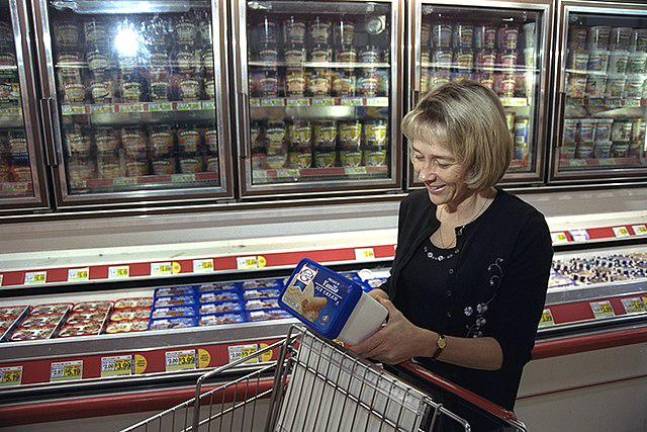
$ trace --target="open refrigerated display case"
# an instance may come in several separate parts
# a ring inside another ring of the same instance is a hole
[[[397,1],[321,1],[315,2],[281,1],[240,1],[233,6],[234,32],[239,50],[234,64],[237,102],[237,127],[239,134],[240,182],[242,197],[265,195],[292,195],[306,192],[323,193],[344,190],[397,190],[400,179],[400,140],[399,136],[401,56],[399,45],[403,4]]]
[[[552,3],[547,1],[527,2],[483,2],[479,4],[416,0],[409,9],[408,34],[409,52],[408,75],[410,79],[407,108],[412,109],[425,94],[446,83],[463,79],[475,80],[490,88],[498,95],[506,114],[506,121],[514,142],[514,152],[510,167],[502,181],[504,184],[537,182],[542,180],[547,129],[545,125],[548,104],[547,93],[552,21]],[[420,185],[409,163],[408,185],[416,186]]]
[[[647,43],[647,11],[643,6],[625,3],[601,3],[594,6],[587,2],[575,1],[559,2],[558,59],[555,70],[557,92],[554,111],[554,147],[552,158],[552,181],[598,181],[602,179],[634,179],[647,173],[647,143],[645,139],[645,95]]]
[[[36,23],[42,94],[48,105],[45,113],[47,144],[57,159],[54,171],[57,204],[62,207],[89,205],[109,206],[136,201],[212,201],[232,196],[228,118],[226,30],[226,2],[193,1],[183,2],[165,0],[142,2],[114,1],[52,1],[33,1],[34,19]]]
[[[38,107],[34,86],[34,73],[30,53],[31,47],[30,30],[26,6],[23,1],[0,1],[0,212],[22,210],[46,209],[49,205],[40,135],[38,125]]]

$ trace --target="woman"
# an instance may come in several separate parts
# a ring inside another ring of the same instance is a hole
[[[410,142],[413,167],[426,189],[412,192],[402,201],[399,212],[398,245],[390,279],[373,294],[389,311],[388,323],[373,336],[352,349],[360,355],[390,364],[396,364],[415,357],[428,369],[508,409],[513,409],[523,367],[529,361],[545,299],[553,252],[549,230],[542,214],[520,199],[494,187],[508,167],[513,149],[502,106],[492,91],[475,82],[464,81],[445,85],[430,93],[403,120],[403,132]]]

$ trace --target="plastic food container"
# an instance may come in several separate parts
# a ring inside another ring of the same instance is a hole
[[[387,310],[376,300],[364,293],[360,285],[317,263],[308,259],[304,259],[299,263],[290,277],[283,293],[279,299],[280,305],[312,329],[327,338],[340,340],[347,343],[356,344],[362,341],[377,331],[386,319],[388,314]]]

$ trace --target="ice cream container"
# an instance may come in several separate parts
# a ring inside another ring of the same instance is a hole
[[[611,29],[610,46],[611,49],[628,50],[630,46],[631,37],[633,32],[633,28],[629,27],[616,27]]]
[[[613,142],[613,144],[610,151],[610,155],[611,157],[620,158],[627,157],[628,152],[629,148],[629,143],[627,142]]]
[[[293,319],[292,315],[286,311],[282,309],[270,309],[266,310],[251,311],[247,312],[247,320],[250,322],[254,322],[274,320],[285,319]]]
[[[594,147],[593,143],[586,142],[588,143],[579,143],[577,146],[575,155],[577,157],[575,158],[586,159],[593,157],[593,147]]]
[[[259,289],[251,290],[246,290],[242,293],[245,300],[259,299],[266,298],[278,298],[281,293],[281,289],[277,288],[263,288]]]
[[[270,298],[268,299],[256,299],[245,301],[244,305],[245,309],[249,311],[253,310],[268,309],[276,308],[280,307],[278,301],[278,299],[274,298]]]
[[[606,93],[606,97],[618,98],[624,96],[625,87],[627,80],[626,75],[609,75],[607,83]]]
[[[288,280],[287,285],[279,300],[280,305],[316,332],[330,339],[338,339],[349,344],[357,344],[377,331],[386,319],[388,314],[386,308],[363,291],[360,285],[309,259],[304,259],[297,266]]]
[[[594,148],[594,157],[597,158],[609,158],[610,154],[610,149],[612,145],[612,141],[596,141]]]
[[[647,70],[647,52],[635,52],[629,54],[627,64],[626,73],[645,73]]]
[[[635,75],[629,75],[626,82],[625,87],[625,98],[640,98],[642,94],[642,90],[646,75],[637,74]]]
[[[149,330],[162,330],[167,329],[188,328],[197,326],[197,319],[194,317],[179,317],[175,318],[159,319],[154,319],[150,321],[149,326]]]
[[[632,121],[620,121],[618,120],[613,123],[611,130],[611,139],[614,143],[623,142],[628,142],[631,140],[632,130]]]
[[[594,26],[589,29],[587,41],[588,43],[588,48],[592,50],[604,50],[608,49],[610,32],[611,32],[611,28],[608,26]]]
[[[587,79],[586,75],[571,74],[567,74],[567,81],[566,86],[567,94],[572,97],[577,98],[584,97],[586,89]]]
[[[580,142],[590,143],[594,141],[595,130],[596,124],[596,119],[582,119],[580,122]]]
[[[610,140],[611,136],[611,131],[613,123],[613,119],[598,119],[596,125],[595,142],[605,142]]]
[[[626,51],[617,50],[611,52],[609,57],[608,72],[610,74],[623,74],[626,72],[629,55]]]
[[[241,303],[237,301],[232,301],[230,302],[223,302],[205,303],[201,305],[199,311],[201,315],[216,314],[221,313],[240,312],[244,309]]]
[[[196,315],[195,309],[193,307],[183,306],[178,307],[172,307],[156,308],[152,310],[151,315],[152,319],[170,318],[183,317],[192,317]]]
[[[606,72],[607,70],[609,59],[609,51],[603,50],[594,50],[589,53],[588,71]]]
[[[568,37],[568,45],[569,49],[573,50],[580,49],[586,49],[586,46],[588,31],[586,27],[576,26],[571,26]]]
[[[590,75],[587,77],[586,90],[586,94],[590,97],[603,97],[606,92],[607,81],[607,77],[603,75]]]
[[[183,296],[177,296],[157,297],[155,298],[154,305],[155,308],[175,307],[182,306],[192,306],[196,304],[196,300],[195,296],[191,295],[185,295]]]
[[[586,70],[588,65],[589,57],[589,53],[585,51],[573,51],[569,57],[569,62],[568,67],[575,70]]]
[[[201,294],[199,299],[201,303],[230,302],[237,302],[241,300],[240,293],[236,290],[221,290],[219,291],[215,291],[205,292]]]
[[[571,159],[575,157],[575,152],[576,146],[573,142],[572,144],[566,144],[559,148],[560,154],[560,158],[565,159]]]
[[[244,314],[238,313],[226,313],[224,314],[214,314],[201,316],[199,320],[199,326],[211,326],[229,324],[233,324],[242,323],[246,322],[246,318]]]

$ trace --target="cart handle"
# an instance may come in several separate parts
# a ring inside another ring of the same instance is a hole
[[[425,382],[430,383],[454,394],[492,415],[511,424],[524,430],[526,429],[522,422],[519,421],[514,413],[480,396],[473,392],[444,379],[433,373],[421,366],[411,361],[408,361],[398,365],[398,368],[405,370]]]

